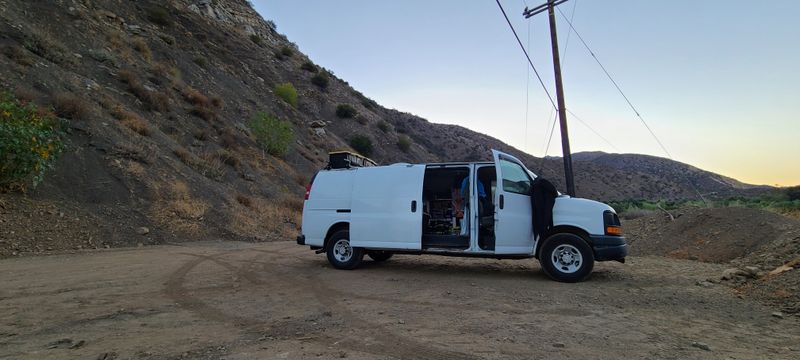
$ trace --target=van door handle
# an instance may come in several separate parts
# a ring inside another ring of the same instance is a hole
[[[504,197],[501,193],[501,195],[499,195],[499,204],[498,204],[500,209],[503,209],[504,207]]]
[[[411,204],[411,212],[414,213],[416,212],[417,207],[417,203],[416,201],[412,201]]]

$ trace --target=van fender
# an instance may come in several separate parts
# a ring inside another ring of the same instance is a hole
[[[327,250],[331,236],[335,233],[341,230],[349,230],[349,225],[350,225],[349,221],[340,221],[331,225],[328,230],[326,234],[324,239],[323,250]]]
[[[539,260],[539,253],[542,246],[546,239],[553,235],[561,233],[570,233],[578,236],[584,241],[591,247],[592,245],[590,241],[589,233],[585,230],[577,226],[571,225],[562,224],[553,227],[553,228],[537,241],[534,256]]]

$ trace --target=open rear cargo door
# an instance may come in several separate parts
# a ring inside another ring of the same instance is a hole
[[[388,249],[420,250],[422,229],[422,191],[425,165],[414,165],[399,164],[390,166],[361,168],[357,170],[352,195],[352,208],[350,230],[351,246]]]

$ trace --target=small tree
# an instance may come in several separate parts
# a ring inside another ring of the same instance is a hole
[[[404,135],[399,135],[398,137],[397,146],[404,152],[408,152],[412,143],[411,139],[408,136]]]
[[[377,127],[383,132],[388,132],[389,130],[389,124],[385,120],[381,120],[381,121],[377,123]]]
[[[260,147],[273,156],[284,156],[289,152],[289,147],[294,139],[294,136],[291,124],[287,121],[280,120],[276,117],[266,113],[259,113],[250,121],[249,126],[254,136]]]
[[[296,90],[294,86],[290,83],[283,83],[276,86],[274,90],[276,95],[285,101],[293,107],[297,107],[298,101],[298,95]]]
[[[371,139],[365,135],[354,135],[350,140],[350,146],[355,150],[362,155],[367,156],[371,156],[373,149],[373,145]]]
[[[348,104],[341,104],[337,106],[336,111],[336,116],[340,118],[352,118],[356,116],[357,115],[357,111],[356,110],[352,105]]]

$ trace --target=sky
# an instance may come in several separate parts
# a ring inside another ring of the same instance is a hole
[[[800,1],[778,0],[757,3],[741,0],[684,0],[662,1],[620,0],[571,0],[559,6],[564,15],[556,11],[566,106],[580,121],[568,115],[571,150],[645,154],[668,157],[567,24],[569,20],[675,160],[751,183],[788,186],[800,184],[800,25],[796,20]],[[392,1],[356,0],[253,0],[256,9],[316,63],[328,69],[383,106],[415,114],[435,123],[457,124],[497,138],[535,156],[561,155],[558,126],[549,149],[545,147],[554,115],[552,105],[536,79],[494,0],[414,0]],[[555,96],[549,25],[546,12],[527,20],[521,15],[527,3],[532,7],[544,0],[500,0],[527,49],[549,92]]]

